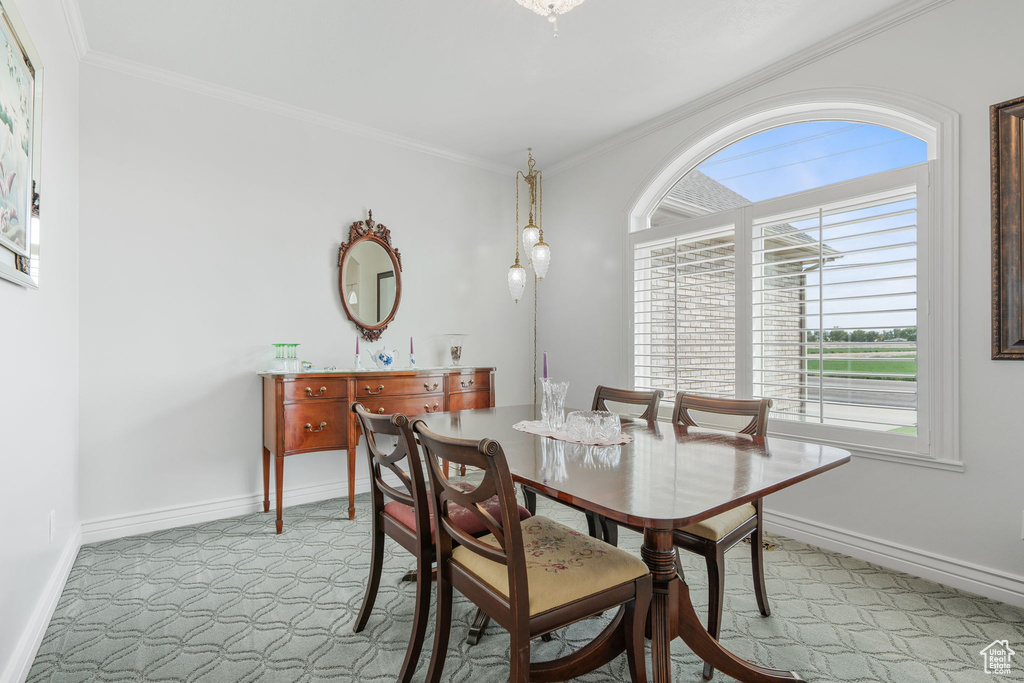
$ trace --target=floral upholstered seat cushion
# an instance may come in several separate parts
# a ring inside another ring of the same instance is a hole
[[[449,516],[454,524],[470,535],[475,536],[485,533],[487,529],[481,519],[461,506],[451,505],[449,509]],[[384,511],[406,526],[412,529],[416,529],[416,518],[412,507],[397,501],[391,501],[384,506]],[[482,504],[483,509],[494,518],[500,522],[502,518],[500,507],[496,496]],[[476,486],[467,482],[453,482],[452,486],[464,492],[472,491]],[[520,519],[525,519],[531,517],[531,513],[524,507],[518,506]],[[433,519],[433,501],[431,497],[428,501],[430,518]],[[430,539],[434,540],[434,531],[432,527]]]
[[[530,615],[533,616],[634,580],[648,573],[648,569],[642,560],[627,552],[544,517],[535,516],[521,522],[526,560]],[[509,591],[507,566],[485,558],[464,547],[457,547],[451,558],[507,598]],[[491,533],[479,538],[482,542],[498,547],[498,542]]]
[[[727,511],[701,522],[680,529],[681,531],[713,541],[719,541],[747,520],[756,515],[756,508],[751,504],[746,504]]]

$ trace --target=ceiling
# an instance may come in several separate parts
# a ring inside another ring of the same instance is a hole
[[[547,20],[508,0],[78,0],[90,54],[99,53],[174,72],[411,138],[429,145],[515,167],[523,166],[526,146],[532,146],[540,168],[550,167],[623,131],[672,110],[906,1],[894,0],[589,0],[559,19],[560,37],[555,39]]]

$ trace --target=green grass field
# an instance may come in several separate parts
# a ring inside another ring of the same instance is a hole
[[[908,344],[901,348],[885,347],[827,347],[823,349],[824,354],[839,353],[865,353],[869,352],[880,353],[889,353],[895,351],[912,351],[913,347]]]
[[[886,379],[885,375],[896,374],[917,376],[917,364],[915,356],[910,355],[897,358],[830,359],[824,359],[824,371],[833,376],[848,376],[871,378]],[[820,362],[816,359],[807,360],[807,370],[815,372],[820,370]],[[850,376],[843,373],[855,373]],[[892,378],[896,379],[911,379],[909,378]]]

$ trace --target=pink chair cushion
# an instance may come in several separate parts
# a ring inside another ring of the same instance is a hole
[[[489,532],[481,519],[463,507],[452,505],[450,509],[450,517],[453,523],[469,535],[476,536]],[[384,511],[404,525],[412,529],[416,529],[416,518],[411,506],[395,501],[391,501],[384,506]],[[496,495],[482,504],[483,509],[498,521],[502,521],[501,509]],[[466,482],[455,482],[454,486],[463,491],[471,491],[476,487]],[[531,518],[531,514],[524,506],[518,506],[520,520]],[[433,502],[431,497],[428,501],[431,520],[433,515]],[[431,540],[435,541],[433,527],[431,533]]]

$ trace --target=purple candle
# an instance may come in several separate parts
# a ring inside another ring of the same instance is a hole
[[[411,356],[414,352],[413,338],[411,335],[410,340],[410,354]]]
[[[359,337],[357,335],[356,341],[355,348],[355,352],[358,356],[359,352]]]
[[[544,352],[543,357],[543,378],[548,378],[548,371],[547,352]]]

